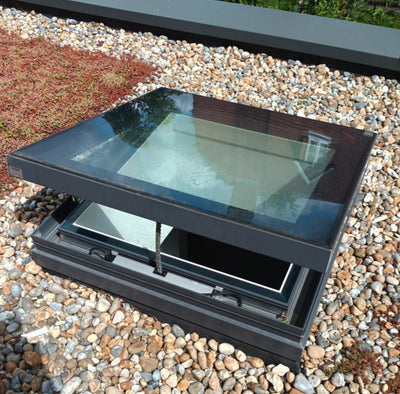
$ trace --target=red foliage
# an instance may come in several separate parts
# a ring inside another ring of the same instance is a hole
[[[0,29],[0,189],[4,190],[12,180],[7,175],[5,165],[5,155],[14,150],[94,116],[109,108],[118,100],[132,93],[132,88],[139,82],[145,82],[152,77],[154,70],[150,64],[144,63],[132,56],[121,59],[111,58],[102,53],[92,53],[76,50],[71,47],[62,47],[54,45],[40,38],[28,40],[22,39],[16,35]]]

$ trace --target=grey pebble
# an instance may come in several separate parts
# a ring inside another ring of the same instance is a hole
[[[76,356],[77,361],[83,360],[88,358],[87,354],[84,352],[80,352],[77,356],[77,358]]]
[[[44,380],[41,385],[41,392],[44,393],[52,393],[53,391],[51,387],[51,381],[49,380]]]
[[[42,288],[38,287],[36,287],[32,289],[28,292],[28,296],[32,298],[36,298],[41,296],[43,292]]]
[[[78,387],[79,387],[81,383],[81,379],[78,377],[76,376],[74,377],[66,383],[64,385],[60,392],[60,394],[73,394]]]
[[[371,288],[376,294],[380,295],[382,293],[383,289],[383,285],[382,283],[378,281],[375,281],[370,284]]]
[[[113,346],[110,350],[111,354],[115,357],[118,357],[121,353],[122,351],[122,347],[120,345],[117,345]]]
[[[6,327],[6,331],[9,333],[13,333],[17,332],[20,328],[20,324],[16,322],[10,324]]]
[[[345,384],[345,378],[343,373],[337,372],[333,374],[330,380],[331,380],[331,382],[334,386],[339,388],[344,386]]]
[[[111,337],[109,338],[114,338],[116,334],[116,330],[115,327],[109,326],[107,326],[105,330],[105,334],[106,333]]]
[[[342,341],[342,337],[339,331],[335,329],[336,330],[331,330],[329,333],[329,339],[331,343],[339,344],[338,343]]]
[[[14,392],[19,391],[20,391],[21,387],[21,383],[20,378],[18,375],[13,375],[11,379],[11,385]]]
[[[359,296],[361,292],[358,288],[354,288],[349,291],[349,292],[352,298],[355,298]]]
[[[95,374],[93,372],[89,371],[84,371],[79,374],[81,375],[79,375],[83,382],[89,382],[95,378]]]
[[[306,394],[313,394],[315,391],[313,386],[312,385],[303,374],[297,374],[294,383],[294,387],[299,390]]]
[[[58,392],[63,388],[63,382],[61,376],[57,375],[59,376],[57,376],[50,378],[50,386],[53,391]]]
[[[56,294],[60,294],[64,292],[64,290],[62,286],[56,283],[52,282],[50,282],[47,287],[47,290],[52,293]]]
[[[336,311],[338,307],[338,303],[337,302],[333,302],[329,304],[328,305],[325,310],[326,314],[329,316],[330,316]]]
[[[10,289],[11,295],[15,298],[19,298],[21,296],[22,290],[21,286],[17,284],[13,284]]]
[[[63,306],[61,306],[63,305],[57,302],[52,302],[48,305],[50,306],[52,310],[57,311],[61,311]]]
[[[13,320],[15,317],[15,316],[14,312],[10,311],[2,311],[4,312],[0,312],[0,322],[3,321],[9,320]]]
[[[236,379],[232,377],[228,377],[223,383],[222,388],[224,391],[228,391],[233,390],[234,387],[236,383]]]
[[[24,311],[27,312],[31,312],[34,308],[33,302],[30,298],[26,297],[25,297],[21,299],[21,305]]]
[[[321,379],[315,375],[310,375],[308,378],[308,380],[314,388],[318,387],[321,383]]]
[[[40,341],[36,343],[34,347],[34,351],[39,354],[45,354],[46,352],[46,345],[41,341]]]
[[[153,370],[152,376],[152,379],[155,381],[159,381],[161,378],[160,372],[157,368],[154,372]]]
[[[57,351],[59,346],[57,342],[49,342],[46,346],[46,352],[50,355],[51,355]]]
[[[188,391],[191,394],[203,394],[205,390],[205,388],[202,383],[198,382],[194,382],[196,383],[193,383],[189,386]]]
[[[23,230],[19,224],[12,224],[8,230],[7,231],[7,235],[11,237],[11,238],[15,238],[23,234]]]
[[[139,336],[147,336],[149,332],[148,329],[144,328],[136,328],[136,327],[132,329],[132,334]]]
[[[8,271],[8,275],[11,280],[17,280],[21,277],[22,273],[22,271],[16,268],[14,268]]]
[[[11,353],[7,355],[6,360],[8,362],[10,362],[19,363],[19,362],[21,359],[21,354]],[[14,350],[15,352],[15,349]]]
[[[66,311],[67,313],[72,315],[78,313],[80,311],[81,307],[81,305],[80,305],[76,303],[69,305],[66,309]]]
[[[183,337],[185,336],[185,332],[184,331],[181,327],[176,324],[173,324],[172,326],[172,330],[173,334],[177,337]]]
[[[19,341],[15,343],[14,348],[14,352],[19,353],[23,353],[23,349],[24,343],[23,341]]]
[[[64,349],[64,353],[72,353],[75,348],[75,343],[71,341],[68,341]]]
[[[29,383],[31,383],[34,377],[35,376],[29,373],[27,373],[24,378],[24,382]]]
[[[152,373],[146,372],[141,372],[141,376],[144,381],[149,382],[153,379]]]

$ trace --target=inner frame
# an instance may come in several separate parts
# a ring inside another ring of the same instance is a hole
[[[189,264],[189,271],[198,267],[207,269],[209,277],[217,280],[224,276],[227,282],[237,286],[239,281],[258,286],[276,293],[281,293],[293,268],[292,264],[201,236],[168,226],[163,224],[161,228],[161,254],[178,259]],[[81,211],[73,221],[73,226],[88,231],[94,237],[103,236],[155,252],[155,238],[156,222],[95,203],[91,203]]]

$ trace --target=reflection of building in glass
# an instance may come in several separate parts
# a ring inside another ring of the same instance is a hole
[[[314,165],[325,164],[327,155],[329,151],[328,149],[331,144],[331,138],[325,136],[321,134],[312,131],[308,131],[308,140],[307,149],[305,155],[305,160],[312,163]]]
[[[334,167],[328,165],[334,151],[329,148],[331,144],[331,138],[327,137],[323,135],[309,130],[308,135],[308,140],[305,144],[304,161],[312,165],[308,169],[301,165],[299,161],[294,162],[301,177],[306,185],[315,184],[324,176],[332,172]]]

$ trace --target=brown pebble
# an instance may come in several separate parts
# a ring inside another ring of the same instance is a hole
[[[193,360],[197,361],[197,352],[196,348],[192,345],[188,345],[187,347],[187,351],[188,351],[190,356]]]
[[[5,371],[8,373],[12,373],[17,367],[16,363],[12,362],[13,361],[8,361],[5,366]]]
[[[33,392],[39,392],[39,391],[41,387],[42,378],[38,376],[36,376],[32,379],[31,384],[31,388]]]
[[[220,370],[221,370],[225,369],[225,365],[223,361],[218,359],[217,359],[214,364],[214,368],[219,371]]]
[[[132,354],[137,354],[145,350],[146,348],[146,343],[142,341],[139,341],[135,342],[128,347],[128,351]]]
[[[366,301],[362,298],[361,297],[357,297],[354,302],[355,306],[362,312],[363,312],[366,310],[367,304],[366,306]]]
[[[125,347],[124,347],[121,352],[120,356],[118,357],[122,360],[124,360],[128,358],[129,356],[129,352],[127,348]]]
[[[182,363],[186,362],[187,360],[191,359],[190,355],[187,353],[183,353],[183,354],[179,356],[179,361]]]
[[[26,382],[23,382],[22,386],[21,387],[22,391],[26,393],[27,391],[28,393],[31,388],[31,385]]]
[[[121,390],[126,391],[126,390],[130,390],[133,385],[133,382],[127,381],[125,382],[120,383],[120,386]]]
[[[370,332],[369,330],[368,336],[370,339],[375,340],[379,338],[380,334],[378,331],[371,330]]]
[[[214,371],[211,375],[209,381],[209,387],[213,390],[218,390],[218,392],[221,388],[218,376],[216,372]]]
[[[181,379],[176,387],[179,392],[182,392],[187,390],[190,385],[190,383],[189,381],[185,379]]]
[[[286,375],[286,379],[289,384],[293,383],[295,379],[295,374],[293,372],[289,371]]]
[[[198,362],[201,369],[206,369],[208,366],[207,361],[207,357],[205,352],[201,351],[198,354]]]
[[[144,356],[143,356],[141,357],[140,358],[140,365],[141,365],[144,372],[153,372],[158,366],[158,359]]]
[[[28,351],[24,353],[24,357],[25,361],[27,364],[35,369],[37,369],[40,367],[41,363],[41,359],[40,355],[32,351]]]
[[[225,357],[224,360],[224,364],[227,370],[231,371],[235,371],[239,369],[239,364],[237,360],[235,358],[231,357]]]
[[[395,348],[390,348],[388,351],[389,356],[392,357],[398,357],[400,354],[400,350]]]
[[[325,381],[327,382],[324,382],[324,385],[325,389],[329,391],[329,392],[333,392],[335,390],[335,386],[329,381]]]
[[[99,390],[101,382],[97,379],[94,379],[90,381],[89,384],[90,391],[93,393]]]
[[[260,368],[265,365],[264,364],[263,360],[257,357],[247,357],[247,361],[250,362],[251,365],[256,368]]]
[[[105,333],[101,338],[100,342],[99,344],[100,348],[104,349],[108,344],[110,342],[111,338],[109,334]]]
[[[66,362],[66,366],[68,370],[72,370],[76,369],[77,365],[77,360],[75,359],[71,359]]]
[[[31,274],[35,275],[39,273],[42,269],[40,266],[35,263],[35,262],[32,261],[25,265],[25,271]]]
[[[158,353],[161,349],[159,345],[158,347],[158,344],[154,342],[150,342],[147,346],[147,351],[150,353]]]

